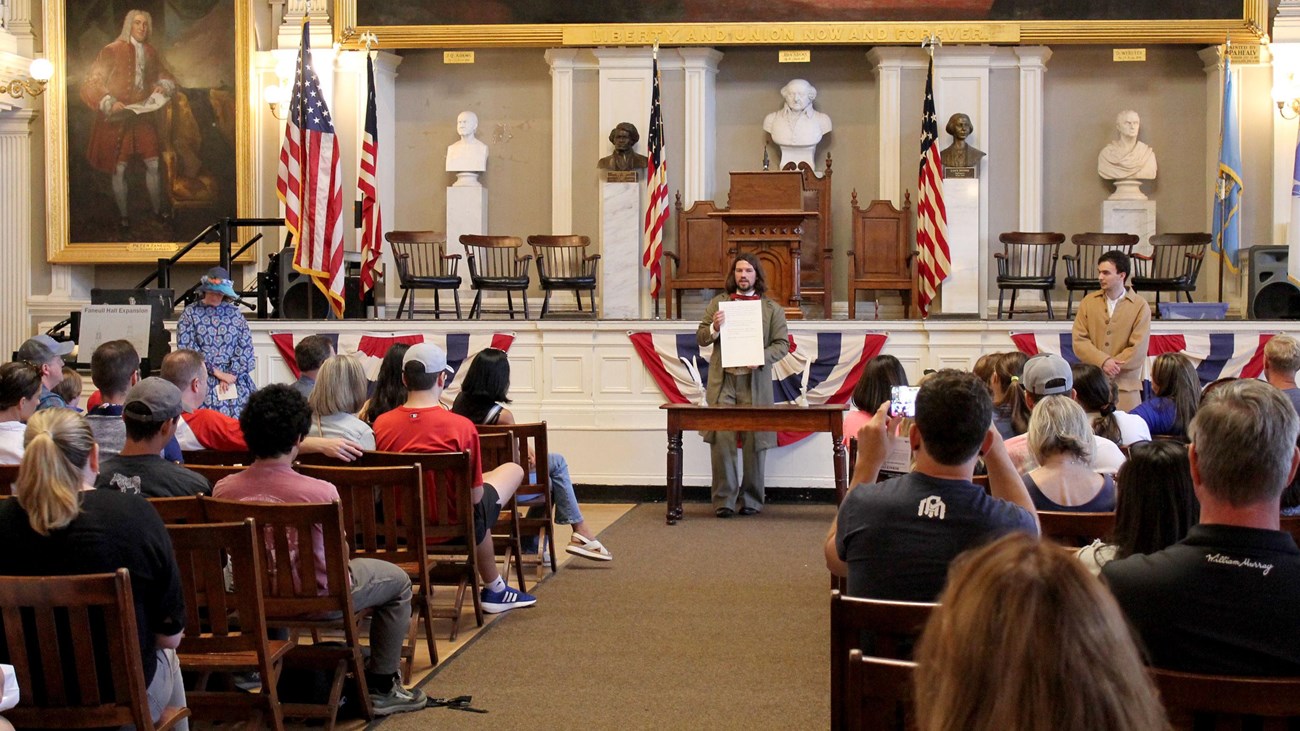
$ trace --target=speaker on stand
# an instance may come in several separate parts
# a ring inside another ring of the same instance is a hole
[[[286,245],[278,254],[272,254],[268,280],[274,280],[270,289],[275,293],[269,299],[276,306],[272,316],[281,319],[326,319],[330,311],[328,299],[313,282],[311,278],[296,271],[293,266],[295,247]],[[365,307],[373,301],[373,294],[368,295],[364,303],[360,296],[360,255],[354,252],[344,252],[345,275],[344,286],[344,319],[365,319]]]
[[[1250,264],[1248,294],[1248,319],[1269,320],[1300,320],[1300,289],[1288,279],[1288,246],[1255,246],[1250,249]]]

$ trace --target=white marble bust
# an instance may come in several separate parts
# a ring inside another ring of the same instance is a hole
[[[829,116],[814,109],[812,105],[817,93],[815,88],[804,79],[793,79],[780,90],[786,103],[783,108],[766,116],[763,123],[763,128],[780,148],[782,155],[778,167],[783,167],[788,163],[807,162],[811,167],[815,167],[815,148],[825,134],[832,130],[832,123]]]
[[[446,158],[446,172],[485,172],[488,152],[487,145],[475,137],[478,125],[477,114],[465,110],[457,116],[457,132],[461,139],[448,147]]]
[[[1115,181],[1128,180],[1151,180],[1157,176],[1157,164],[1154,151],[1147,145],[1137,139],[1140,126],[1140,118],[1137,112],[1132,110],[1124,110],[1117,115],[1116,124],[1117,138],[1100,151],[1098,158],[1098,173],[1102,178]]]

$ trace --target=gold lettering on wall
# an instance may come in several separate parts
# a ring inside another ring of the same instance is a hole
[[[759,24],[725,23],[720,24],[606,25],[565,26],[563,39],[564,45],[651,45],[657,41],[663,45],[781,44],[786,43],[829,44],[855,43],[916,45],[934,33],[944,42],[958,44],[997,43],[1017,43],[1020,39],[1020,26],[1015,23],[928,23],[765,23]]]
[[[444,51],[444,64],[471,64],[475,63],[475,51]]]
[[[1113,62],[1146,62],[1146,48],[1125,48],[1123,49],[1117,48],[1113,50]]]
[[[811,51],[807,50],[780,50],[778,56],[779,63],[809,63],[811,60]]]

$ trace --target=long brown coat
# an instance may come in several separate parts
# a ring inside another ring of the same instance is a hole
[[[763,329],[765,342],[764,365],[754,370],[751,379],[751,395],[753,406],[773,405],[774,399],[771,372],[771,366],[789,354],[788,328],[784,312],[781,307],[765,296],[761,301],[763,308]],[[711,323],[720,303],[729,300],[729,295],[724,293],[714,297],[707,306],[704,316],[697,329],[697,344],[702,347],[713,344],[706,388],[706,402],[711,405],[717,402],[721,389],[724,372],[721,362],[721,341],[715,343]],[[755,434],[756,447],[761,450],[776,446],[776,434],[772,432],[759,432]],[[714,432],[701,432],[705,442],[712,443]]]
[[[1116,305],[1113,317],[1108,314],[1104,292],[1099,290],[1089,294],[1082,300],[1073,325],[1072,344],[1075,355],[1083,362],[1101,367],[1108,358],[1126,361],[1115,381],[1121,391],[1133,391],[1141,389],[1141,374],[1148,351],[1151,315],[1147,301],[1129,289]]]

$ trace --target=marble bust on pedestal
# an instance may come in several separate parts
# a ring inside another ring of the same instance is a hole
[[[810,167],[815,167],[815,149],[825,134],[832,130],[831,118],[824,113],[816,111],[812,106],[817,94],[816,88],[804,79],[793,79],[780,90],[786,104],[783,108],[766,116],[763,123],[763,128],[781,149],[781,159],[778,166],[782,168],[788,163],[807,162]]]
[[[1154,151],[1147,145],[1137,139],[1140,128],[1140,117],[1135,110],[1124,110],[1117,115],[1115,127],[1118,137],[1100,151],[1098,158],[1098,175],[1104,179],[1114,181],[1116,189],[1109,199],[1116,200],[1145,200],[1146,196],[1140,190],[1141,181],[1155,179],[1157,174],[1157,164]]]
[[[478,125],[477,114],[466,110],[457,116],[457,132],[460,136],[460,140],[447,147],[446,162],[446,171],[459,173],[455,186],[477,185],[477,174],[486,170],[488,150],[487,145],[475,137]]]

